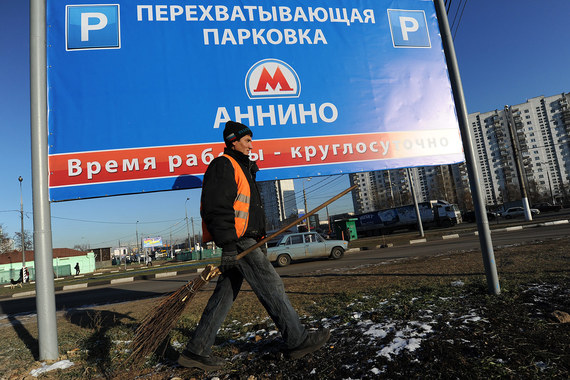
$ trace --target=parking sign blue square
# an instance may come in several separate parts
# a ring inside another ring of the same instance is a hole
[[[115,49],[120,48],[120,19],[119,4],[113,4],[109,5],[68,5],[66,8],[66,50],[93,49]]]
[[[423,10],[400,10],[388,9],[388,15],[392,37],[394,47],[410,47],[429,48],[431,45],[425,14]]]

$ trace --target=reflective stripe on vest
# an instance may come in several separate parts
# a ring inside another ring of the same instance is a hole
[[[237,195],[233,204],[235,219],[236,236],[239,238],[243,236],[247,229],[249,218],[250,195],[251,193],[249,183],[241,167],[234,158],[226,154],[222,155],[228,159],[229,159],[234,169],[235,181],[237,185]],[[203,242],[205,243],[213,240],[213,238],[207,229],[204,221],[202,221],[203,237]]]

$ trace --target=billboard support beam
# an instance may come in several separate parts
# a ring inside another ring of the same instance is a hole
[[[488,220],[487,218],[485,205],[479,184],[481,183],[476,168],[476,160],[471,137],[469,130],[468,115],[457,61],[446,12],[443,0],[434,0],[436,12],[441,34],[443,46],[448,68],[453,95],[463,144],[465,157],[473,200],[479,236],[489,293],[496,295],[500,294],[500,288]]]
[[[32,167],[34,257],[36,273],[36,300],[38,328],[39,360],[58,360],[58,348],[53,267],[53,256],[51,222],[48,183],[49,174],[48,163],[47,118],[46,12],[46,0],[30,0],[30,95],[31,145]]]

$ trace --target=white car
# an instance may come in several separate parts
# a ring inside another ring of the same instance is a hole
[[[270,261],[281,267],[288,265],[294,260],[309,258],[328,257],[334,259],[340,259],[343,255],[348,246],[348,242],[343,240],[326,240],[316,232],[307,232],[303,233],[291,233],[283,236],[276,245],[268,248],[268,257]]]
[[[523,207],[511,207],[499,215],[507,219],[511,219],[511,218],[524,216],[524,211]],[[530,209],[531,215],[537,215],[541,212],[537,209]]]

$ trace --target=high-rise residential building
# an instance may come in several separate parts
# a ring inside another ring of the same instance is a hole
[[[546,97],[542,96],[529,99],[526,103],[510,106],[487,112],[470,114],[468,118],[478,162],[479,177],[483,180],[480,184],[487,205],[496,205],[521,200],[520,177],[526,186],[528,198],[531,203],[550,201],[551,202],[564,202],[569,198],[568,187],[570,180],[570,110],[569,106],[570,94],[563,94]],[[517,158],[520,163],[521,174],[517,169]]]
[[[564,93],[555,96],[533,98],[524,103],[482,113],[478,112],[468,115],[469,127],[476,157],[481,190],[486,204],[489,208],[497,208],[506,203],[521,201],[519,178],[523,178],[530,204],[542,202],[570,203],[570,94]],[[361,213],[412,203],[410,181],[406,169],[388,170],[350,174],[351,184],[359,184],[358,190],[353,192],[354,212]],[[465,162],[457,164],[410,168],[410,174],[418,202],[434,199],[442,199],[459,205],[462,210],[471,210],[473,206]],[[520,163],[521,173],[517,173],[517,156]]]
[[[258,182],[258,185],[264,206],[267,219],[267,227],[268,231],[275,230],[281,227],[283,221],[289,217],[298,213],[294,184],[293,179],[288,179],[286,180],[278,180]]]
[[[413,204],[412,185],[418,202],[438,199],[454,203],[458,203],[456,185],[451,165],[440,165],[436,166],[409,168],[386,170],[350,174],[350,183],[359,185],[358,189],[352,192],[354,210],[356,214]]]

